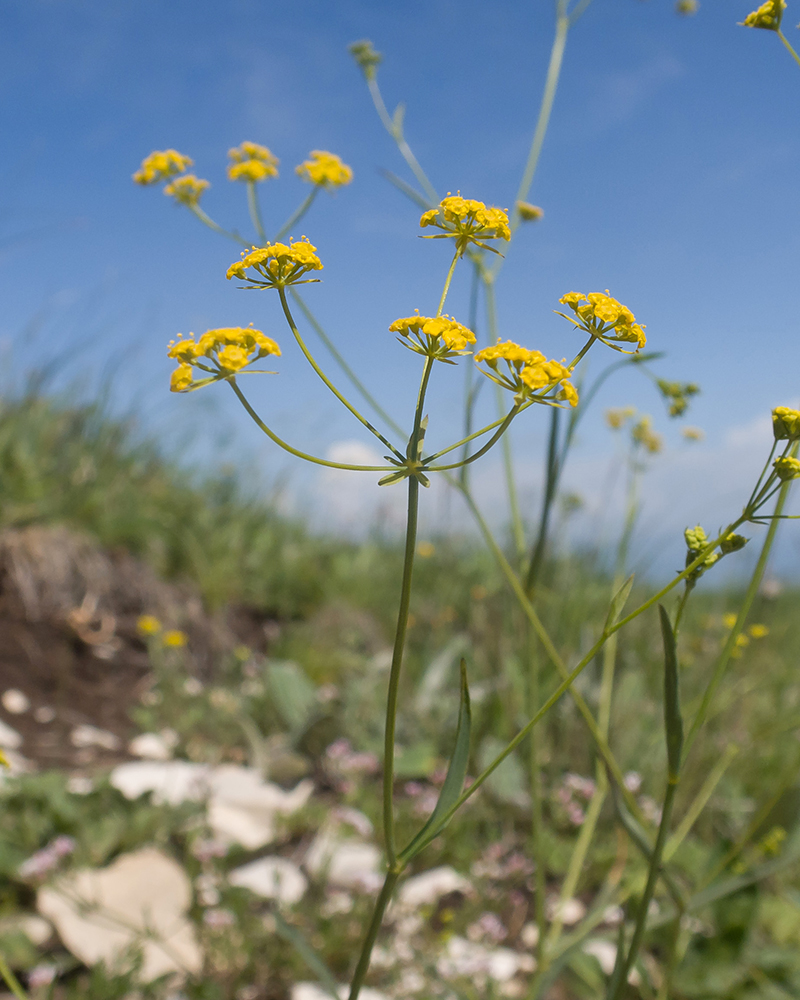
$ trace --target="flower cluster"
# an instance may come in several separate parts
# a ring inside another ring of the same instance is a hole
[[[267,288],[281,288],[292,284],[305,283],[319,279],[307,279],[302,276],[313,270],[321,270],[323,265],[315,253],[316,247],[304,238],[299,242],[291,242],[288,246],[282,243],[271,244],[261,248],[255,248],[249,253],[242,253],[242,259],[230,265],[226,273],[227,280],[236,277],[249,282],[252,286]],[[252,268],[258,276],[254,278],[244,272]]]
[[[398,319],[389,326],[390,332],[399,333],[404,339],[397,339],[415,353],[451,364],[456,363],[448,359],[454,356],[469,353],[467,345],[476,343],[474,332],[446,315],[433,318],[422,316],[417,312],[414,316]]]
[[[670,416],[677,417],[684,414],[689,405],[689,399],[700,392],[700,386],[694,383],[682,383],[658,379],[656,385],[667,403]]]
[[[229,179],[233,181],[259,182],[278,175],[277,165],[279,161],[267,147],[250,141],[246,141],[228,151],[228,157],[232,161],[227,171]]]
[[[495,345],[484,349],[475,355],[475,362],[487,365],[483,372],[497,384],[514,392],[519,402],[529,400],[553,405],[557,401],[565,401],[575,407],[578,402],[578,392],[568,380],[573,372],[563,363],[548,359],[539,351],[526,349],[511,341],[499,342]],[[555,396],[546,398],[551,389],[557,387],[558,391]],[[499,369],[500,361],[505,362],[505,372]]]
[[[632,407],[627,407],[623,408],[618,408],[608,409],[605,413],[606,422],[611,430],[620,430],[626,422],[635,415],[636,410]]]
[[[643,415],[631,430],[631,436],[634,443],[641,446],[650,454],[658,454],[662,449],[663,445],[662,436],[652,430],[652,421],[649,416]]]
[[[479,201],[448,195],[438,206],[423,213],[419,222],[422,228],[433,226],[444,231],[426,238],[455,238],[458,252],[461,257],[471,243],[484,249],[498,252],[484,242],[488,239],[502,239],[509,241],[511,237],[507,213],[501,209],[487,206]]]
[[[800,440],[800,410],[792,409],[788,407],[778,407],[772,410],[773,429],[775,440],[786,440],[793,441]]]
[[[178,367],[172,372],[170,391],[185,392],[235,374],[262,357],[282,354],[276,342],[259,331],[252,328],[233,327],[209,330],[196,341],[192,337],[169,342],[168,357],[178,362]],[[211,377],[193,382],[193,366],[210,373]],[[206,364],[200,359],[209,359],[214,367]],[[140,621],[140,630],[145,631],[145,622]],[[148,619],[147,628],[153,624]]]
[[[154,151],[142,161],[140,169],[133,174],[133,181],[141,185],[151,185],[171,178],[183,172],[189,167],[193,165],[193,160],[173,149],[162,151]]]
[[[352,43],[348,46],[348,50],[362,70],[366,79],[369,80],[374,79],[376,72],[376,68],[382,60],[382,55],[374,49],[372,42],[367,39],[363,39]]]
[[[687,583],[692,587],[703,574],[723,557],[733,552],[741,550],[747,543],[748,539],[742,535],[733,533],[729,535],[720,542],[720,552],[712,551],[707,553],[701,563],[687,576]],[[685,565],[688,567],[701,553],[704,548],[708,545],[709,539],[702,526],[698,525],[693,528],[687,528],[684,533],[687,549]]]
[[[328,188],[340,187],[349,184],[353,178],[353,171],[349,166],[343,163],[340,157],[327,151],[317,150],[312,150],[310,158],[296,167],[296,173],[304,180],[310,183]]]
[[[584,293],[571,292],[563,296],[558,302],[568,307],[574,312],[577,319],[562,313],[558,313],[576,326],[611,347],[624,353],[635,353],[647,343],[643,327],[637,323],[631,311],[611,296],[607,289],[605,293]],[[619,343],[636,343],[636,348],[631,352],[620,347]]]
[[[773,464],[776,473],[779,479],[783,482],[795,479],[800,478],[800,460],[791,456],[782,456],[776,460]]]
[[[174,178],[164,189],[164,194],[173,197],[177,203],[189,206],[196,205],[204,191],[210,186],[210,182],[197,178],[193,173]]]
[[[786,8],[786,0],[768,0],[756,10],[747,15],[742,25],[751,27],[776,31],[780,30],[783,13]]]
[[[543,218],[544,212],[541,208],[525,201],[516,201],[515,207],[521,221],[528,222],[538,221]]]

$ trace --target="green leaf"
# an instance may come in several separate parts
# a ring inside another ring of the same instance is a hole
[[[529,806],[529,795],[524,770],[516,753],[512,752],[499,765],[486,780],[486,788],[496,799],[504,803],[520,806]],[[478,752],[478,766],[485,771],[506,749],[506,742],[488,734],[481,742]]]
[[[605,626],[606,630],[613,626],[619,618],[623,609],[626,604],[632,588],[635,574],[631,574],[615,594],[611,600]]]
[[[664,710],[669,774],[669,779],[672,783],[677,780],[680,770],[683,741],[683,724],[680,705],[679,672],[674,632],[667,612],[663,605],[659,605],[665,660],[664,695]]]
[[[460,689],[460,701],[455,744],[445,781],[435,808],[426,823],[399,856],[399,860],[405,863],[419,853],[439,834],[446,824],[442,818],[456,802],[461,794],[468,767],[471,729],[471,709],[466,670],[466,662],[462,657],[460,665],[461,680]]]
[[[434,207],[429,200],[410,185],[389,170],[380,167],[379,173],[399,190],[420,207],[424,210]]]
[[[276,923],[277,933],[292,945],[306,964],[317,976],[320,984],[327,993],[335,1000],[340,1000],[338,985],[332,973],[324,961],[310,945],[298,928],[288,923],[277,910],[272,910]]]
[[[402,136],[404,117],[406,108],[404,103],[400,102],[396,108],[392,120],[395,132],[398,136]]]
[[[304,672],[295,662],[271,662],[268,672],[268,685],[276,710],[291,733],[299,733],[309,722],[317,706],[316,689]]]

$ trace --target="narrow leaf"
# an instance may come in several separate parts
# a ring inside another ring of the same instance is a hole
[[[382,167],[379,171],[381,175],[411,200],[424,210],[433,207],[426,197],[425,197],[409,184],[392,172]]]
[[[311,971],[315,973],[323,989],[335,1000],[340,1000],[339,987],[332,973],[324,961],[310,945],[298,928],[288,923],[277,910],[273,910],[278,935],[292,945]]]
[[[402,102],[397,105],[392,120],[396,134],[402,136],[404,117],[406,108],[404,103]]]
[[[471,709],[466,670],[466,662],[462,657],[460,665],[461,680],[460,689],[460,702],[455,744],[447,775],[434,810],[426,823],[399,856],[400,861],[407,862],[427,846],[441,831],[444,827],[441,817],[453,806],[461,794],[467,771],[470,747],[471,723]]]
[[[619,618],[629,597],[633,584],[635,574],[631,574],[615,594],[611,600],[605,626],[606,630],[614,625]]]
[[[683,740],[683,723],[681,715],[678,664],[675,638],[669,616],[663,605],[659,605],[665,660],[664,695],[664,708],[669,778],[671,782],[677,781],[680,769]]]

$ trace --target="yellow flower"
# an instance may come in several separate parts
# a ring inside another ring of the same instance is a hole
[[[493,381],[516,394],[517,401],[531,400],[555,406],[558,401],[567,401],[571,407],[578,404],[578,393],[568,380],[572,372],[561,362],[549,360],[539,351],[526,349],[511,341],[499,342],[495,345],[485,348],[475,355],[476,364],[486,364],[487,368],[482,371]],[[499,370],[500,361],[505,361],[505,371]],[[548,395],[551,390],[558,388],[554,396]]]
[[[417,554],[420,558],[427,559],[432,557],[435,553],[435,547],[430,541],[420,541],[417,547]]]
[[[750,638],[745,634],[741,633],[736,637],[735,642],[736,646],[741,647],[747,646],[750,642]]]
[[[689,441],[700,441],[704,439],[705,435],[704,431],[702,429],[695,427],[686,427],[682,429],[682,436]]]
[[[723,615],[722,621],[724,626],[729,629],[732,629],[736,623],[738,616],[734,613],[730,612]]]
[[[698,12],[699,6],[698,0],[677,0],[676,5],[676,13],[686,16],[691,16]]]
[[[624,353],[635,353],[646,344],[645,328],[637,323],[631,311],[616,299],[606,289],[606,293],[592,293],[586,294],[573,292],[567,293],[558,301],[572,310],[578,319],[575,319],[563,313],[559,313],[580,329],[601,340],[609,346]],[[619,343],[637,343],[633,352],[625,351]]]
[[[232,162],[227,171],[230,180],[257,182],[262,181],[268,178],[278,176],[277,166],[279,161],[267,147],[250,141],[246,141],[228,151],[228,157]]]
[[[165,632],[162,638],[163,646],[170,648],[181,648],[185,646],[187,642],[187,637],[185,633],[179,630],[170,630]]]
[[[755,639],[765,638],[769,634],[769,630],[767,626],[759,623],[755,623],[749,627],[748,631],[751,637]]]
[[[296,173],[303,179],[313,184],[333,188],[347,185],[352,181],[353,177],[352,169],[341,161],[340,157],[327,151],[317,150],[311,150],[310,158],[296,167]]]
[[[459,255],[463,255],[470,243],[494,252],[498,252],[484,242],[488,239],[502,239],[509,241],[511,235],[506,212],[498,208],[488,207],[482,202],[449,195],[441,201],[439,207],[425,211],[420,220],[420,227],[434,226],[444,231],[426,238],[454,238]]]
[[[621,428],[627,420],[631,418],[635,413],[634,407],[624,407],[626,408],[608,409],[605,413],[605,418],[608,425],[612,430],[617,430]]]
[[[259,359],[269,355],[280,356],[281,352],[277,342],[250,326],[208,330],[196,343],[193,337],[170,342],[168,346],[168,357],[178,361],[180,366],[171,374],[171,391],[182,392],[234,374]],[[196,366],[209,373],[211,377],[196,383],[192,383],[192,366]],[[207,359],[216,364],[215,368],[208,367],[201,359]]]
[[[783,13],[786,8],[786,0],[768,0],[756,10],[747,15],[742,25],[751,27],[777,31],[780,30]]]
[[[796,440],[800,439],[800,410],[792,409],[788,407],[778,407],[772,410],[772,415],[774,436],[776,440]]]
[[[249,282],[256,287],[284,287],[291,284],[304,283],[318,279],[303,279],[304,275],[313,270],[321,270],[323,265],[315,253],[316,247],[304,238],[298,242],[293,242],[289,245],[277,243],[261,248],[255,248],[249,253],[242,253],[242,260],[231,265],[225,274],[229,280],[235,276]],[[252,277],[244,272],[251,268],[256,272],[259,277]]]
[[[433,318],[421,316],[417,312],[414,316],[398,319],[389,326],[390,332],[398,333],[406,339],[401,342],[412,351],[431,358],[453,364],[449,359],[457,355],[468,353],[467,345],[477,342],[474,333],[465,326],[446,315]]]
[[[517,201],[515,205],[516,210],[521,220],[528,222],[540,220],[544,214],[543,209],[527,202],[521,201]]]
[[[784,456],[777,459],[773,464],[778,477],[782,481],[788,481],[796,478],[800,478],[800,460],[790,456]]]
[[[151,615],[142,615],[137,621],[137,629],[139,633],[146,636],[158,634],[162,628],[160,620]]]
[[[643,416],[633,427],[631,431],[632,439],[636,445],[641,445],[649,454],[657,454],[662,450],[663,442],[661,435],[653,431],[651,425],[653,420],[648,416]]]
[[[164,188],[164,194],[173,197],[176,202],[189,206],[197,204],[204,191],[209,187],[210,183],[191,174],[176,178]]]
[[[149,185],[163,181],[183,172],[189,167],[193,165],[193,160],[173,149],[162,151],[154,151],[142,161],[141,167],[133,176],[134,182],[143,185]]]

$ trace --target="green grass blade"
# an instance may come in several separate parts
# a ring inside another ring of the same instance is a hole
[[[434,810],[426,823],[399,856],[399,860],[406,863],[423,849],[439,834],[446,824],[441,818],[446,814],[458,799],[462,791],[469,761],[471,729],[471,709],[465,661],[462,657],[460,667],[461,680],[460,689],[460,703],[455,744],[447,775]]]
[[[339,987],[332,973],[323,960],[306,940],[299,929],[288,923],[276,909],[273,913],[276,923],[277,932],[282,938],[292,945],[307,965],[316,975],[320,984],[329,995],[335,1000],[340,1000]]]
[[[659,605],[659,609],[664,650],[665,662],[664,693],[664,710],[669,776],[670,783],[676,782],[679,776],[683,743],[683,723],[680,706],[679,672],[674,632],[667,612],[663,605]]]

